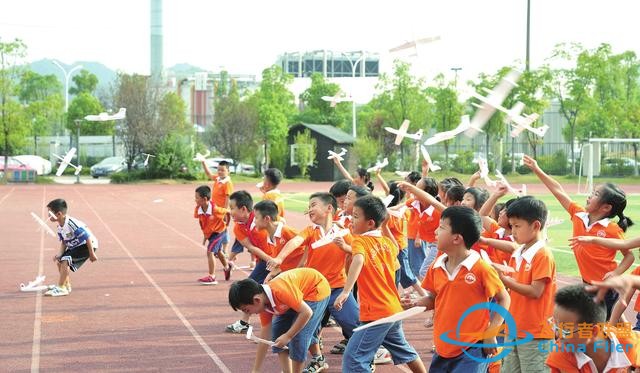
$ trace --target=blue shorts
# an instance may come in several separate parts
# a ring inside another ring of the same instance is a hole
[[[260,284],[262,284],[269,273],[270,271],[267,270],[267,263],[261,260],[259,260],[256,264],[255,268],[252,271],[249,275],[249,277]]]
[[[437,243],[426,243],[426,256],[421,266],[418,274],[419,278],[424,278],[428,269],[435,260],[438,252],[437,247]]]
[[[212,233],[208,240],[207,248],[207,252],[211,252],[215,254],[219,253],[222,247],[226,234],[223,230],[223,232],[216,232]]]
[[[435,352],[429,370],[430,373],[447,372],[454,372],[485,373],[489,364],[485,362],[479,362],[471,358],[464,353],[452,358],[444,358],[440,356]],[[469,354],[477,358],[481,359],[486,357],[483,352],[481,347],[470,347],[465,351]]]
[[[335,309],[334,304],[336,299],[342,292],[344,288],[332,288],[330,294],[327,309],[336,322],[342,329],[342,333],[345,339],[349,339],[353,333],[353,329],[357,326],[359,318],[359,305],[351,292],[340,310]],[[318,338],[321,327],[319,327],[314,334],[312,343],[315,344],[320,340]]]
[[[229,243],[230,239],[229,236],[228,231],[226,228],[223,232],[224,235],[222,239],[222,244],[226,244]]]
[[[397,258],[401,267],[396,271],[396,287],[399,283],[405,289],[417,283],[417,280],[410,267],[409,260],[407,252],[407,248],[399,251]]]
[[[415,277],[418,277],[420,268],[426,256],[426,242],[422,241],[421,245],[416,248],[414,239],[408,239],[408,245],[406,250],[408,251],[408,257],[411,271],[412,271]]]
[[[304,301],[311,309],[313,313],[306,325],[301,329],[299,333],[295,335],[287,345],[290,359],[299,362],[304,362],[314,333],[320,326],[321,321],[329,302],[329,297],[316,302]],[[280,336],[289,330],[299,314],[291,309],[284,314],[274,316],[272,323],[272,340],[274,341]],[[286,351],[273,346],[273,352],[277,353]]]
[[[402,327],[402,321],[398,321],[393,323],[387,323],[375,326],[362,330],[353,333],[344,352],[342,366],[342,372],[370,372],[370,364],[374,359],[375,353],[382,344],[390,353],[395,365],[404,364],[412,362],[419,358],[414,348],[406,340]]]
[[[244,250],[244,248],[242,244],[236,239],[233,244],[231,250],[231,252],[236,253],[242,253]]]

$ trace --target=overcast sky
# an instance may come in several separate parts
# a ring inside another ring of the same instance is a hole
[[[346,51],[362,49],[380,53],[383,63],[394,58],[388,54],[388,49],[413,38],[440,36],[442,40],[419,47],[419,57],[406,58],[428,76],[440,71],[451,75],[450,67],[461,67],[459,79],[473,78],[480,71],[492,73],[502,66],[525,60],[526,0],[414,0],[373,1],[345,0],[304,1],[298,0],[269,1],[221,0],[163,0],[164,66],[186,62],[215,72],[222,67],[233,73],[258,73],[275,61],[282,52],[324,49]],[[56,58],[67,64],[80,60],[100,62],[113,69],[147,74],[149,70],[149,0],[4,0],[0,14],[0,39],[5,42],[20,37],[28,46],[28,60]],[[640,2],[629,0],[531,0],[531,67],[539,66],[550,54],[555,44],[562,42],[580,42],[590,48],[604,42],[612,44],[615,52],[640,50]]]

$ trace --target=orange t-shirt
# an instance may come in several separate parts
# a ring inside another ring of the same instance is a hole
[[[296,268],[282,273],[270,281],[268,284],[262,285],[267,295],[270,310],[266,310],[260,313],[261,325],[265,326],[270,323],[273,315],[280,315],[286,313],[290,308],[299,313],[303,301],[316,302],[327,298],[330,294],[331,290],[327,281],[317,270],[310,268]]]
[[[419,202],[413,198],[409,198],[405,203],[408,208],[407,211],[407,238],[413,240],[416,238],[420,225],[418,218],[419,218],[419,213],[414,210],[413,205],[414,201],[419,204]]]
[[[512,255],[513,254],[500,250],[494,248],[493,253],[493,257],[489,256],[493,262],[503,264],[504,262],[508,263]],[[510,242],[514,242],[513,235],[507,235],[505,228],[499,227],[494,233],[493,238]]]
[[[437,242],[435,232],[440,222],[441,211],[436,210],[433,206],[429,206],[425,209],[421,210],[420,202],[416,200],[410,204],[410,208],[412,216],[410,220],[410,224],[417,224],[417,232],[415,238],[419,238],[423,241],[431,243]]]
[[[212,193],[211,192],[213,202],[218,206],[225,206],[227,199],[233,192],[233,184],[229,176],[221,180],[217,175],[214,181],[213,180]]]
[[[550,369],[552,373],[598,373],[597,368],[592,366],[593,364],[592,360],[582,353],[580,357],[583,364],[581,368],[578,367],[578,360],[577,353],[559,350],[552,350],[547,346],[547,349],[551,350],[549,354],[545,363]],[[638,347],[640,337],[637,332],[632,331],[630,337],[616,337],[615,334],[607,332],[614,335],[609,337],[617,339],[616,345],[622,347],[624,352],[616,351],[616,348],[609,348],[612,354],[624,354],[629,361],[631,367],[636,367],[640,366],[640,350]],[[616,368],[606,370],[604,373],[627,373],[628,367]],[[606,345],[614,342],[612,339]],[[616,357],[610,356],[610,361]],[[562,348],[558,345],[553,348]],[[631,346],[627,350],[626,346]],[[620,360],[619,356],[616,360]]]
[[[236,239],[241,240],[248,238],[251,243],[265,252],[266,254],[271,256],[271,253],[267,244],[267,240],[268,232],[265,230],[259,230],[255,227],[254,220],[254,214],[252,211],[249,217],[246,222],[243,223],[235,222],[233,231]]]
[[[397,243],[400,250],[404,250],[407,246],[407,242],[406,237],[404,233],[405,219],[402,217],[398,217],[390,215],[388,220],[387,225],[389,229]]]
[[[601,281],[606,273],[613,271],[618,267],[615,261],[616,250],[607,249],[595,244],[579,243],[573,247],[574,254],[583,280],[590,283],[593,281]],[[591,227],[586,227],[588,220],[585,210],[576,203],[572,202],[569,208],[569,212],[573,226],[573,236],[594,236],[606,238],[614,238],[623,239],[624,235],[623,231],[617,224],[606,219],[593,223]]]
[[[270,200],[274,202],[277,206],[278,208],[278,212],[280,217],[284,217],[284,199],[281,193],[278,189],[274,189],[267,192],[263,194],[263,200]]]
[[[293,228],[286,226],[281,222],[279,222],[274,234],[273,241],[267,234],[267,244],[269,248],[269,251],[273,257],[276,257],[281,251],[288,241],[297,236],[298,234]],[[304,253],[303,246],[297,248],[286,257],[280,266],[280,270],[283,272],[298,267]]]
[[[347,253],[333,243],[330,243],[314,249],[311,248],[311,244],[316,241],[325,236],[324,228],[316,225],[312,225],[304,229],[299,235],[304,238],[303,245],[307,247],[307,258],[305,266],[316,269],[326,277],[332,289],[344,287],[346,280],[345,264]],[[350,246],[353,238],[350,234],[342,238]],[[337,231],[341,229],[334,223],[330,231]]]
[[[640,296],[636,298],[636,301],[634,307],[634,311],[640,313]],[[632,271],[631,274],[640,276],[640,267],[638,267]]]
[[[521,248],[517,250],[511,258],[509,265],[517,271],[512,274],[513,279],[520,284],[530,285],[534,281],[544,280],[546,285],[542,294],[538,299],[530,298],[511,289],[511,301],[509,311],[513,317],[518,330],[517,337],[522,338],[526,337],[524,331],[530,332],[534,338],[545,339],[553,339],[555,335],[552,329],[548,327],[548,319],[553,316],[554,300],[556,289],[556,267],[553,255],[549,249],[545,247],[545,241],[538,241],[522,253]]]
[[[498,259],[495,252],[496,250],[492,247],[483,243],[477,242],[470,248],[480,253],[480,250],[485,250],[491,259],[491,260]],[[490,224],[489,229],[482,228],[481,236],[487,238],[495,238],[495,233],[500,227],[497,222],[492,220]],[[502,263],[501,261],[497,263]]]
[[[351,230],[351,225],[352,219],[351,215],[347,215],[347,213],[343,211],[342,211],[338,214],[337,219],[334,219],[334,222],[343,227],[347,229]]]
[[[489,264],[482,260],[477,252],[469,250],[469,255],[450,275],[446,268],[446,261],[448,257],[446,254],[439,256],[429,269],[422,283],[423,288],[435,295],[434,324],[434,341],[437,353],[445,358],[452,358],[461,354],[464,347],[445,343],[440,336],[447,332],[449,337],[468,343],[474,343],[481,339],[489,324],[489,315],[488,310],[480,310],[470,313],[463,321],[460,327],[460,335],[456,336],[456,330],[462,314],[469,308],[480,303],[486,302],[505,288],[497,273]]]
[[[214,233],[220,233],[226,229],[226,225],[224,219],[229,210],[217,206],[210,201],[208,205],[207,211],[203,211],[200,206],[196,206],[193,217],[198,219],[202,231],[205,237],[208,238]]]
[[[397,257],[399,250],[389,238],[382,236],[379,230],[375,230],[354,237],[352,245],[352,255],[364,255],[364,264],[357,280],[358,288],[358,299],[360,306],[360,320],[364,322],[374,321],[394,314],[403,310],[395,283],[395,271],[398,266]]]

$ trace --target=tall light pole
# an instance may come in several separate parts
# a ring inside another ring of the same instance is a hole
[[[347,59],[351,66],[352,74],[353,81],[355,82],[355,77],[356,73],[355,66],[360,62],[364,61],[365,54],[361,52],[361,56],[357,60],[353,61],[350,56],[343,52],[340,53]],[[355,139],[357,134],[356,127],[356,105],[353,94],[353,88],[352,90],[351,98],[352,100],[352,135]]]
[[[62,66],[60,63],[55,60],[52,60],[52,64],[53,63],[62,70],[63,74],[65,78],[65,112],[66,114],[68,110],[69,92],[69,81],[72,74],[77,70],[82,68],[84,66],[80,65],[77,65],[67,72]]]
[[[462,70],[462,68],[460,67],[453,67],[449,69],[453,71],[454,71],[455,75],[454,80],[454,85],[457,91],[457,85],[458,71]]]
[[[77,157],[77,162],[76,162],[79,166],[80,150],[79,138],[80,136],[80,125],[82,121],[81,119],[75,119],[74,121],[76,125],[77,135],[77,141],[76,139],[77,145],[77,153],[76,151]],[[79,177],[80,172],[79,171],[76,175],[76,184],[80,184],[80,175]]]

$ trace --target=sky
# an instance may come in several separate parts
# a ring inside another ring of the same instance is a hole
[[[363,50],[380,53],[381,69],[386,71],[395,57],[412,63],[416,74],[431,78],[440,71],[452,80],[452,67],[460,67],[458,80],[474,79],[479,72],[494,73],[502,66],[513,64],[523,69],[526,47],[526,0],[396,0],[392,1],[328,0],[311,2],[298,0],[265,1],[227,0],[163,0],[164,66],[187,63],[215,72],[222,69],[239,74],[256,74],[273,63],[284,52],[325,49],[339,51]],[[132,73],[149,74],[150,0],[3,0],[0,15],[0,40],[6,42],[18,37],[28,45],[28,62],[44,58],[54,58],[68,64],[78,61],[98,61],[112,69]],[[636,20],[640,12],[640,2],[629,0],[531,0],[531,66],[535,68],[545,62],[557,43],[579,42],[591,49],[606,41],[612,45],[614,52],[632,50],[640,54],[640,23]],[[391,55],[387,50],[408,40],[438,35],[441,40],[419,46],[417,58],[407,54]]]

